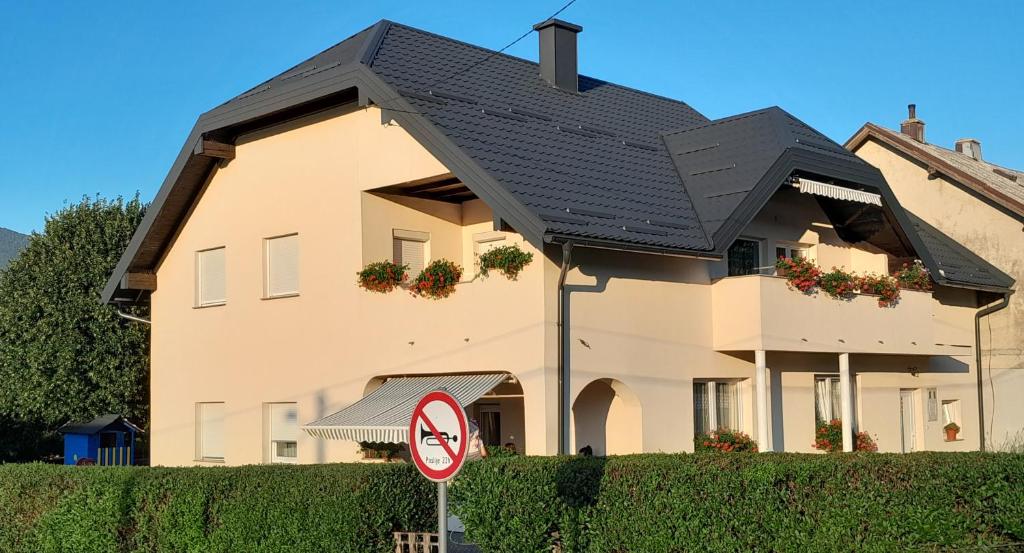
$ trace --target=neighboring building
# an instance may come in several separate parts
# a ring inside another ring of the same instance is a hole
[[[596,454],[691,451],[695,433],[725,426],[752,433],[765,450],[810,451],[817,419],[842,418],[845,425],[875,434],[883,451],[970,450],[979,448],[973,325],[975,311],[1012,287],[1012,279],[902,209],[879,171],[777,107],[712,121],[684,103],[576,74],[576,26],[555,20],[539,24],[540,64],[515,58],[384,20],[201,116],[103,293],[104,301],[152,303],[151,456],[153,464],[323,462],[358,458],[356,442],[407,441],[407,415],[418,393],[444,386],[466,404],[488,443],[513,442],[520,452],[549,455],[590,445]],[[917,258],[933,271],[935,292],[904,291],[897,307],[879,308],[876,296],[858,295],[845,302],[796,292],[773,273],[775,255],[813,258],[820,266],[879,272]],[[368,263],[390,258],[417,268],[442,257],[467,269],[453,296],[433,302],[399,291],[384,296],[357,288],[354,274]],[[516,281],[474,278],[476,255],[498,244],[517,245],[535,256]],[[943,441],[944,415],[963,426],[960,441]]]
[[[28,243],[28,236],[5,228],[0,227],[0,269],[5,268],[8,264]]]
[[[881,171],[901,203],[924,220],[986,259],[1019,282],[1024,278],[1024,172],[996,165],[983,159],[981,144],[978,140],[967,138],[956,141],[951,149],[926,142],[924,122],[916,117],[915,106],[911,105],[908,119],[903,121],[899,133],[868,122],[845,145]],[[1024,387],[1024,294],[1010,295],[1006,305],[1000,299],[992,308],[998,310],[980,319],[981,359],[987,444],[994,449],[1003,449],[1014,444],[1024,445],[1024,402],[1019,401]]]

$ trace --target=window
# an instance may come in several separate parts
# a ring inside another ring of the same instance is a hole
[[[961,404],[960,400],[955,399],[951,400],[942,400],[943,421],[943,425],[954,423],[960,428],[962,433],[963,426],[961,416]]]
[[[197,445],[197,456],[198,460],[215,461],[224,461],[224,426],[225,404],[221,402],[213,402],[211,403],[198,403],[196,410],[197,427],[196,431]]]
[[[927,420],[930,422],[936,422],[938,419],[938,413],[937,388],[926,388],[927,396]]]
[[[502,232],[493,231],[495,232],[489,232],[477,233],[473,235],[474,245],[474,254],[476,258],[492,249],[506,245],[506,235]]]
[[[264,267],[265,291],[265,298],[271,298],[293,296],[299,294],[299,243],[297,234],[293,234],[265,239]]]
[[[267,407],[267,412],[270,459],[271,463],[297,463],[297,443],[299,431],[297,408],[297,403],[269,403]]]
[[[832,420],[841,419],[842,413],[842,406],[839,377],[837,376],[815,376],[815,413],[817,422],[829,422]]]
[[[200,251],[196,252],[196,306],[201,307],[226,304],[225,249],[223,247]]]
[[[781,258],[802,259],[807,257],[807,248],[803,246],[797,245],[783,244],[781,243],[776,245],[776,253],[775,258],[777,259]]]
[[[479,430],[480,438],[483,444],[489,446],[498,446],[502,445],[500,432],[501,428],[501,415],[499,406],[484,404],[479,406]]]
[[[760,265],[760,244],[757,240],[743,239],[736,239],[727,251],[728,276],[732,276],[758,274]]]
[[[723,429],[737,430],[739,426],[739,406],[737,386],[736,382],[710,381],[699,381],[693,383],[694,397],[694,428],[695,434],[705,434],[714,430]]]
[[[411,279],[416,277],[425,267],[429,258],[429,233],[414,231],[393,229],[393,261],[398,264],[408,265],[408,274]]]

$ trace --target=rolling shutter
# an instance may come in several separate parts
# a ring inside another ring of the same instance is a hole
[[[225,249],[224,247],[196,252],[196,263],[197,280],[196,287],[197,293],[196,304],[200,306],[223,304],[226,300]]]
[[[271,238],[266,240],[266,297],[272,297],[299,294],[299,247],[298,234]]]

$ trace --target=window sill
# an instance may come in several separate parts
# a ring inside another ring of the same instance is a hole
[[[262,301],[281,299],[299,297],[300,293],[296,292],[296,293],[283,294],[270,296],[265,296],[261,298]]]
[[[948,443],[955,442],[962,442],[966,440],[963,438],[958,438],[953,440],[945,439],[943,441]]]
[[[197,459],[194,459],[194,462],[199,463],[222,464],[226,461],[222,458],[218,459],[212,458],[201,458]]]
[[[194,304],[193,309],[205,309],[210,308],[221,307],[226,306],[226,301],[222,302],[212,303],[207,304],[195,305]]]

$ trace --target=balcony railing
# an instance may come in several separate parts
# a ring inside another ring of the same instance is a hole
[[[752,275],[721,279],[712,285],[713,309],[713,345],[717,351],[745,351],[749,350],[905,354],[950,354],[946,347],[935,344],[934,302],[929,292],[902,290],[899,303],[892,307],[879,307],[877,296],[858,294],[847,300],[834,299],[820,292],[812,296],[789,288],[784,278]]]

